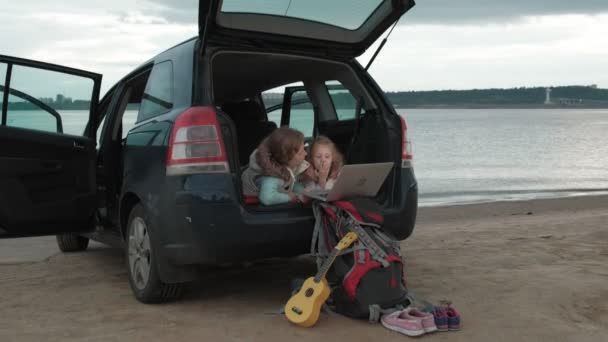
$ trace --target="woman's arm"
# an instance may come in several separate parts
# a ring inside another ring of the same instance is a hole
[[[301,194],[305,192],[307,189],[305,184],[298,182],[294,183],[293,192],[297,194]]]
[[[279,178],[275,177],[264,176],[259,178],[260,186],[259,184],[260,191],[258,196],[261,203],[265,205],[271,205],[289,203],[292,199],[289,193],[283,192],[279,190],[283,185],[283,181]]]

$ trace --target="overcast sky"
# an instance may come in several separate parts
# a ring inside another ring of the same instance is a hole
[[[581,85],[595,84],[608,89],[608,0],[418,0],[416,6],[403,17],[370,71],[385,91],[407,90],[462,89],[499,87]],[[163,50],[197,34],[197,0],[106,0],[95,3],[78,0],[28,0],[22,1],[0,0],[0,54],[10,55],[71,66],[103,74],[104,80],[102,87],[104,91],[133,68]],[[365,64],[375,49],[375,45],[358,59]]]

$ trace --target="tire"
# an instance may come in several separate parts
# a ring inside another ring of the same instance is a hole
[[[56,238],[59,249],[63,252],[71,252],[82,251],[86,250],[89,244],[89,239],[85,237],[71,233],[66,233],[62,234],[56,235]]]
[[[149,225],[143,206],[137,203],[130,212],[126,235],[126,245],[125,250],[127,271],[130,285],[136,299],[143,303],[158,303],[170,301],[177,299],[181,296],[184,284],[179,283],[173,284],[166,284],[161,281],[158,270],[158,259],[151,243]]]

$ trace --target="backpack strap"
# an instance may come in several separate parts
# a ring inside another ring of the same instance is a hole
[[[365,250],[366,248],[366,247],[360,244],[359,244],[355,246],[350,248],[345,249],[341,251],[340,251],[339,255],[342,255],[350,253],[355,253],[355,251],[360,250]]]
[[[312,208],[315,219],[311,243],[311,255],[319,257],[326,257],[331,251],[330,245],[327,240],[327,236],[323,233],[326,228],[324,224],[324,218],[323,207],[327,206],[331,210],[335,209],[330,206],[328,206],[319,201],[314,200]]]
[[[315,219],[311,243],[311,248],[310,252],[312,256],[316,257],[317,269],[320,269],[324,260],[328,254],[328,244],[326,240],[325,234],[322,233],[323,228],[324,229],[323,216],[321,205],[319,201],[314,201],[312,206]]]
[[[387,247],[392,249],[395,253],[400,255],[400,245],[398,241],[389,237],[380,229],[376,229],[376,235],[380,240],[381,242],[387,246]]]
[[[315,220],[312,237],[311,244],[311,248],[310,252],[313,256],[317,256],[319,251],[318,249],[319,245],[319,241],[318,240],[322,238],[322,234],[319,234],[321,229],[322,223],[322,217],[320,213],[320,210],[318,202],[314,201],[312,207]]]
[[[384,250],[377,245],[377,244],[369,235],[357,222],[353,220],[348,226],[350,230],[358,234],[358,239],[367,247],[373,259],[377,261],[384,267],[388,267],[390,264],[386,259],[388,255]]]
[[[337,207],[330,204],[314,200],[312,207],[315,220],[312,237],[310,254],[316,257],[317,266],[319,269],[333,248],[330,244],[324,231],[329,228],[325,226],[326,213],[323,213],[325,209],[337,212]],[[343,250],[340,254],[354,253],[357,250],[364,249],[364,247],[359,245],[353,245],[353,247]],[[339,215],[335,217],[335,227],[341,227],[346,221]],[[333,236],[339,233],[332,228],[331,235]]]

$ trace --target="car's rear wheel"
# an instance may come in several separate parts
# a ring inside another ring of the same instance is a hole
[[[89,239],[85,237],[71,233],[66,233],[62,234],[56,235],[56,238],[59,249],[63,252],[69,252],[82,251],[86,250],[89,244]]]
[[[149,224],[146,218],[144,209],[141,204],[136,204],[132,210],[129,217],[126,237],[127,241],[126,246],[126,259],[130,285],[135,297],[140,301],[144,303],[157,303],[178,299],[182,292],[183,284],[167,284],[162,282],[159,276],[158,267],[158,260],[151,242]]]

